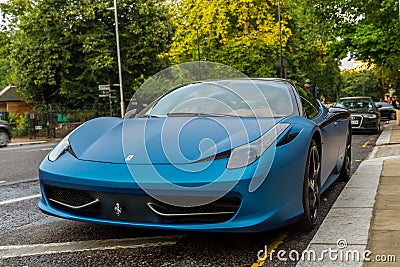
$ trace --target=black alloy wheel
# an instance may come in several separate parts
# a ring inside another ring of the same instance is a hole
[[[345,152],[344,160],[340,173],[339,179],[346,182],[350,180],[351,176],[350,171],[351,173],[351,139],[352,141],[351,129],[349,128],[347,132],[347,136]]]
[[[298,228],[302,231],[309,231],[313,229],[316,223],[318,214],[318,210],[320,202],[320,169],[321,165],[320,160],[319,151],[315,141],[312,139],[308,153],[306,166],[305,171],[303,187],[303,197],[302,197],[304,212],[303,216],[298,223]]]

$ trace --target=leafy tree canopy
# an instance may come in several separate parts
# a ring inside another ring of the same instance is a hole
[[[228,0],[213,1],[191,0],[175,1],[171,6],[172,11],[175,15],[173,20],[177,28],[172,48],[169,54],[174,62],[178,63],[197,60],[197,40],[200,47],[201,60],[214,61],[228,65],[241,71],[250,76],[275,76],[278,68],[274,65],[279,56],[279,29],[277,7],[277,1],[245,0],[232,1]],[[290,18],[288,13],[282,13],[282,42],[284,46],[291,35],[291,30],[286,26]],[[285,1],[280,1],[283,7]]]
[[[280,1],[281,27],[282,34],[280,37],[278,14],[278,1],[243,0],[235,1],[226,0],[218,1],[183,0],[174,2],[171,6],[172,13],[175,14],[173,21],[178,28],[169,55],[173,62],[179,63],[189,61],[197,60],[198,54],[197,40],[200,48],[201,60],[213,61],[226,64],[239,70],[251,77],[280,77],[280,44],[282,44],[282,52],[284,67],[283,75],[302,83],[307,79],[311,80],[314,87],[320,87],[324,97],[333,101],[336,97],[336,92],[340,82],[340,73],[337,60],[333,58],[330,49],[330,42],[323,41],[318,34],[318,29],[315,23],[315,17],[307,5],[307,1]]]
[[[375,64],[382,85],[386,88],[393,83],[399,90],[400,86],[399,82],[400,54],[400,31],[399,4],[398,0],[337,0],[333,1],[317,0],[312,2],[315,12],[320,30],[324,38],[338,40],[335,44],[335,55],[343,58],[349,50],[354,58]]]
[[[116,56],[115,26],[114,21],[113,0],[72,0],[58,1],[54,0],[22,1],[13,0],[2,6],[2,12],[9,12],[11,32],[11,53],[12,65],[17,71],[17,84],[19,88],[29,101],[40,103],[61,103],[70,108],[88,108],[101,105],[107,107],[98,97],[98,84],[118,84],[118,72]],[[123,0],[118,2],[119,29],[125,99],[129,99],[132,95],[138,81],[162,69],[168,63],[158,55],[169,49],[174,29],[167,10],[160,0]],[[22,9],[20,2],[25,2]]]

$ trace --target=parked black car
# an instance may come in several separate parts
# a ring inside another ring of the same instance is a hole
[[[2,147],[7,146],[7,145],[11,140],[11,132],[9,123],[6,121],[0,120],[0,147]]]
[[[375,106],[377,107],[381,114],[381,120],[386,121],[390,120],[394,120],[396,119],[396,115],[397,109],[392,105],[386,102],[375,102]]]
[[[378,134],[381,130],[381,116],[379,111],[370,97],[348,97],[344,98],[340,98],[338,102],[333,106],[337,107],[344,108],[349,110],[351,114],[352,120],[351,122],[353,130],[365,130],[372,131]]]

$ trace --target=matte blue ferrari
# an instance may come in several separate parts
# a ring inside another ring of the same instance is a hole
[[[345,180],[350,179],[351,149],[351,124],[349,111],[338,108],[327,108],[306,90],[290,81],[279,79],[225,79],[189,83],[170,90],[147,105],[141,105],[136,99],[132,100],[124,118],[109,117],[97,118],[86,122],[67,136],[48,154],[39,167],[39,175],[42,197],[38,205],[41,210],[47,214],[73,220],[95,223],[156,229],[195,231],[241,232],[265,231],[296,223],[301,230],[307,231],[313,228],[317,220],[321,194],[338,178]],[[143,106],[142,110],[134,110],[135,105]]]

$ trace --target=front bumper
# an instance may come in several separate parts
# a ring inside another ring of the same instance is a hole
[[[363,117],[362,115],[351,115],[352,119],[352,130],[377,130],[379,122],[377,118],[372,119]]]

